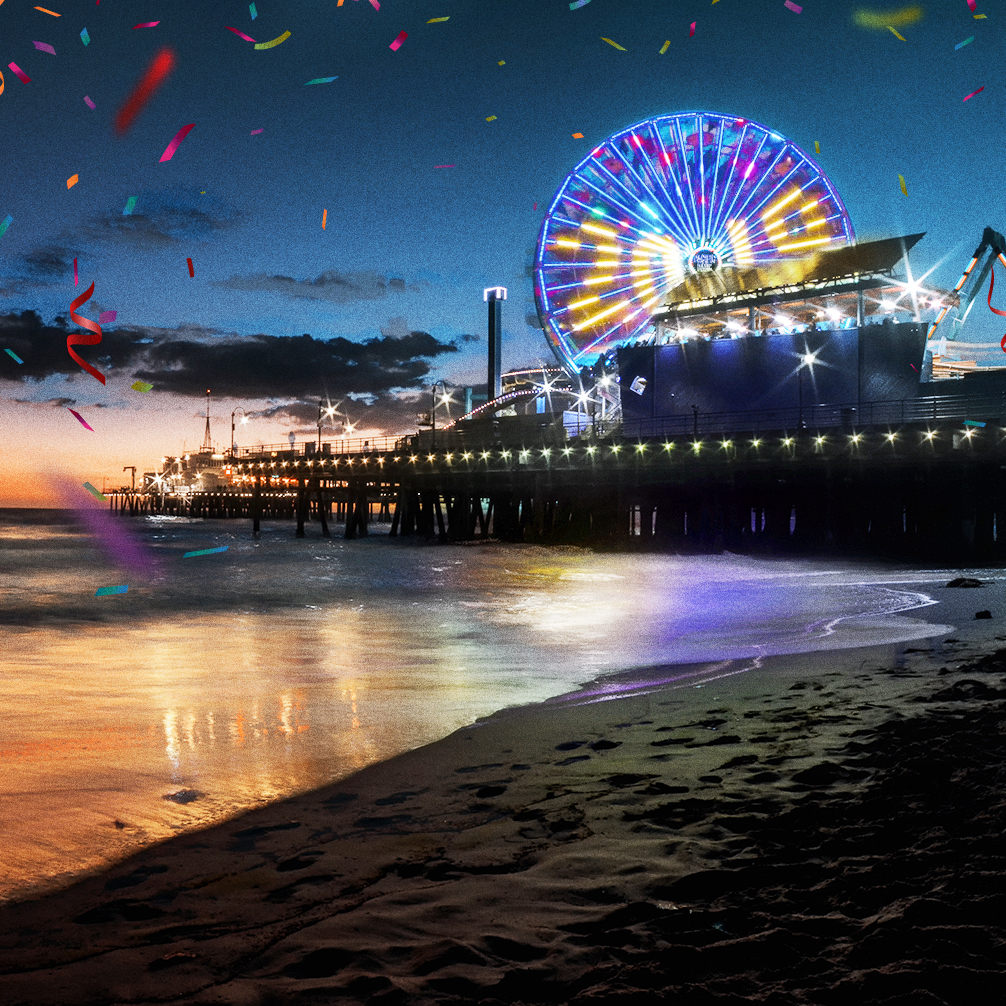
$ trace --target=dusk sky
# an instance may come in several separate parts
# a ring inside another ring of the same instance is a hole
[[[205,389],[213,389],[214,439],[226,449],[231,409],[241,405],[253,418],[237,435],[242,446],[311,436],[319,397],[340,403],[361,434],[414,431],[418,395],[439,379],[459,385],[485,383],[485,286],[505,285],[503,369],[554,360],[534,317],[530,262],[544,210],[564,178],[603,138],[649,116],[704,109],[753,119],[814,151],[846,204],[860,240],[926,231],[912,255],[913,272],[942,287],[953,286],[987,224],[1001,230],[1003,88],[994,69],[1002,50],[998,4],[940,0],[918,22],[872,31],[854,23],[855,4],[807,0],[798,14],[778,0],[625,3],[594,0],[573,11],[566,0],[381,0],[260,0],[254,20],[246,2],[46,0],[56,17],[25,0],[3,0],[0,10],[0,136],[0,219],[13,218],[0,243],[0,416],[5,431],[0,506],[58,506],[50,478],[122,485],[124,464],[153,471],[162,456],[200,445]],[[66,349],[71,301],[94,282],[94,295],[79,311],[90,320],[115,310],[99,345],[76,350],[108,377],[104,386],[74,363]],[[115,116],[161,48],[174,50],[176,68],[122,137],[114,129]],[[158,160],[173,137],[190,122],[195,125],[169,161]],[[258,50],[226,26],[264,42],[291,34],[273,48]],[[155,386],[148,394],[129,389],[138,378]],[[95,430],[82,427],[66,407],[78,410]]]

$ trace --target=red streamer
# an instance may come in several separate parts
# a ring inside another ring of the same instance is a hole
[[[106,377],[90,365],[77,354],[71,347],[75,345],[96,345],[101,342],[102,332],[100,325],[78,315],[75,311],[92,297],[94,290],[94,281],[91,286],[71,303],[71,321],[95,334],[73,333],[67,337],[67,348],[70,355],[77,363],[104,385]]]

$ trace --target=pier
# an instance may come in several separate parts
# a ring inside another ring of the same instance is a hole
[[[1006,395],[940,397],[806,409],[804,428],[786,410],[672,417],[569,438],[557,424],[462,426],[395,439],[298,445],[263,445],[228,456],[229,487],[183,495],[166,492],[109,492],[111,509],[126,513],[250,519],[257,535],[261,519],[291,519],[300,538],[315,524],[322,536],[365,537],[373,520],[390,525],[390,536],[419,536],[439,542],[505,541],[690,552],[851,553],[926,561],[1001,562],[1006,556]]]

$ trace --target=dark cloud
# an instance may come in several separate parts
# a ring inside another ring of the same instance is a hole
[[[323,440],[335,439],[344,433],[346,423],[352,424],[355,431],[351,436],[356,437],[360,431],[379,429],[389,436],[417,430],[417,413],[429,408],[429,393],[425,391],[374,396],[369,401],[345,399],[338,403],[338,415],[330,420],[326,418],[322,430]],[[312,439],[317,436],[318,401],[297,401],[272,407],[257,414],[265,418],[272,418],[287,422],[300,439]],[[330,405],[326,399],[326,408]]]
[[[338,304],[381,299],[392,293],[420,290],[417,284],[407,284],[404,279],[383,276],[375,272],[340,272],[327,269],[314,279],[296,279],[290,276],[259,274],[232,277],[215,285],[234,290],[267,292],[295,299],[323,300]]]
[[[43,406],[47,406],[55,408],[63,408],[76,404],[77,400],[73,398],[63,397],[58,397],[39,402],[28,399],[22,399],[16,398],[12,400],[19,404],[25,404],[38,407]]]
[[[328,396],[379,396],[392,390],[421,387],[430,371],[430,360],[444,353],[458,352],[456,344],[442,342],[425,332],[413,331],[398,337],[383,336],[359,344],[340,337],[322,341],[307,334],[297,337],[276,337],[262,334],[250,337],[224,336],[197,326],[183,326],[175,330],[143,328],[105,328],[100,345],[75,347],[80,355],[108,375],[124,369],[161,391],[184,396],[202,396],[207,388],[222,397],[315,399]],[[11,348],[25,364],[2,369],[0,378],[10,381],[39,381],[57,375],[90,377],[68,356],[66,338],[72,330],[61,316],[51,325],[44,325],[36,311],[0,316],[0,345]]]

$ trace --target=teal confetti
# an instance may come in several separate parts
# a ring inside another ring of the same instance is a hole
[[[252,20],[254,20],[257,16],[256,4],[252,3],[249,8]]]
[[[123,215],[131,215],[135,207],[138,197],[132,196],[128,197],[126,205],[123,211]]]
[[[964,46],[970,43],[975,38],[972,36],[960,43],[955,46],[955,50],[959,50]]]
[[[13,221],[13,217],[9,214],[6,218],[0,225],[0,238],[2,238],[8,228]]]
[[[183,558],[222,552],[227,550],[229,546],[224,546],[222,547],[188,552],[183,555]]]
[[[307,82],[304,86],[315,84],[331,82],[339,78],[336,76],[326,78],[317,78]]]
[[[104,587],[99,589],[95,592],[95,596],[103,596],[117,594],[125,594],[128,590],[128,585],[121,585],[123,586]]]
[[[86,27],[81,31],[80,36],[82,41],[85,46],[88,45],[90,40]]]
[[[23,360],[22,360],[10,349],[6,347],[5,352],[7,353],[19,364],[23,364]]]

